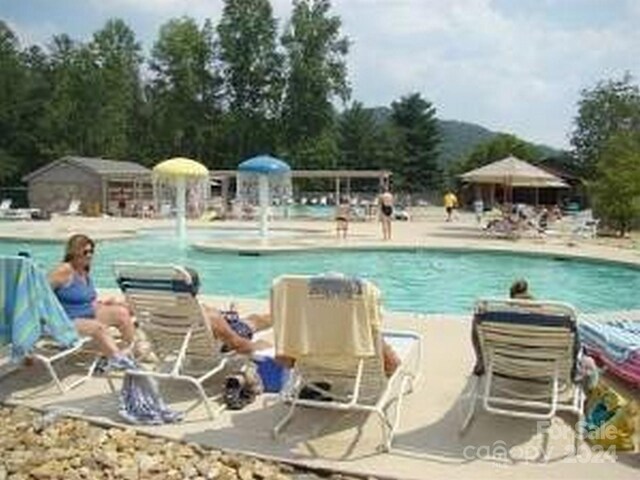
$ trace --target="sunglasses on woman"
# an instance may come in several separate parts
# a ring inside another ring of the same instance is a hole
[[[85,248],[83,251],[83,256],[87,256],[95,254],[94,253],[94,249],[92,248]]]

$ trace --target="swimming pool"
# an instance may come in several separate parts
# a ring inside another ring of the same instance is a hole
[[[103,288],[116,288],[111,268],[114,261],[169,262],[194,267],[202,277],[204,293],[240,297],[267,298],[272,278],[284,273],[317,274],[327,272],[343,272],[372,280],[382,289],[385,309],[397,311],[460,313],[470,312],[475,299],[482,296],[505,296],[513,279],[527,277],[534,297],[570,302],[583,312],[628,309],[640,309],[640,269],[622,265],[591,261],[560,258],[474,251],[410,250],[397,251],[387,250],[305,252],[256,256],[245,256],[229,253],[209,253],[193,249],[179,250],[168,233],[146,232],[135,238],[124,240],[98,242],[93,275],[97,285]],[[62,258],[62,244],[18,241],[1,241],[0,254],[15,254],[20,251],[28,251],[43,268],[49,269]]]

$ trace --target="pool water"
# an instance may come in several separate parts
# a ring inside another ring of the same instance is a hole
[[[202,291],[208,294],[267,299],[272,279],[281,274],[318,274],[328,272],[340,272],[372,280],[381,288],[385,309],[429,313],[465,313],[471,311],[475,298],[506,295],[512,281],[522,277],[527,278],[534,297],[570,302],[583,312],[628,309],[640,309],[640,269],[602,262],[525,255],[481,252],[459,252],[435,250],[393,251],[386,250],[307,252],[254,256],[204,252],[193,249],[180,250],[175,245],[175,240],[167,233],[146,233],[133,239],[98,242],[92,275],[98,287],[116,288],[112,270],[113,261],[172,263],[190,266],[198,271],[203,282]],[[11,241],[0,243],[0,254],[14,254],[27,250],[39,265],[48,270],[62,259],[62,243]]]

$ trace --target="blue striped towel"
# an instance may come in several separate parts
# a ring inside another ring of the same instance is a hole
[[[640,350],[640,321],[618,320],[607,322],[581,319],[578,325],[581,342],[589,346],[597,348],[607,354],[607,356],[617,363],[624,363],[635,352]]]
[[[308,296],[319,296],[327,298],[350,299],[363,295],[364,283],[361,279],[354,277],[347,277],[341,274],[327,274],[310,278],[308,284]]]
[[[72,345],[80,339],[72,322],[67,316],[49,285],[45,276],[34,264],[29,258],[17,257],[0,257],[0,305],[2,306],[0,320],[0,344],[12,344],[12,360],[18,361],[30,352],[43,334],[49,335],[64,348]]]

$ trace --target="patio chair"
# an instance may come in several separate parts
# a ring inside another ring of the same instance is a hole
[[[7,211],[11,208],[12,200],[13,199],[7,198],[6,198],[2,200],[0,204],[0,214]]]
[[[72,322],[67,316],[50,287],[45,276],[30,259],[20,256],[0,257],[0,303],[2,307],[0,319],[0,344],[8,345],[13,365],[10,371],[16,370],[24,359],[28,358],[42,363],[55,386],[60,393],[64,393],[84,382],[93,375],[97,364],[97,357],[90,365],[86,374],[71,382],[62,380],[56,366],[63,360],[79,352],[91,339],[79,337]]]
[[[63,212],[61,212],[61,215],[68,216],[75,216],[80,215],[81,211],[80,212],[81,200],[77,199],[71,199],[68,206],[67,210]]]
[[[565,411],[577,415],[580,427],[576,433],[575,447],[577,451],[581,435],[584,392],[575,382],[578,351],[576,311],[570,305],[557,302],[544,301],[487,299],[476,302],[474,321],[477,330],[485,375],[474,376],[469,393],[463,396],[470,398],[469,407],[459,432],[464,432],[474,417],[479,402],[488,413],[548,422],[558,412]]]
[[[235,353],[221,353],[222,343],[215,338],[202,306],[196,297],[197,289],[189,272],[182,267],[171,265],[132,263],[115,263],[114,268],[117,282],[134,312],[140,327],[144,331],[152,345],[153,351],[160,360],[152,370],[128,371],[133,375],[148,376],[163,380],[176,380],[185,382],[193,386],[198,393],[199,399],[189,410],[203,402],[210,420],[223,409],[214,406],[203,388],[204,383],[223,370],[228,361]]]
[[[593,217],[593,210],[587,209],[575,215],[572,230],[572,237],[595,238],[597,235],[600,220]]]
[[[409,331],[381,331],[379,296],[379,290],[370,282],[342,277],[322,277],[282,276],[274,281],[271,298],[271,311],[273,316],[276,354],[295,359],[290,380],[280,394],[279,401],[290,404],[289,410],[273,429],[274,436],[278,435],[291,419],[298,407],[304,407],[351,412],[373,413],[379,420],[383,430],[382,449],[389,450],[401,417],[403,396],[410,391],[417,380],[422,351],[422,339],[420,335]],[[388,379],[385,373],[383,354],[383,340],[393,348],[402,363]],[[390,411],[395,401],[395,415]]]

